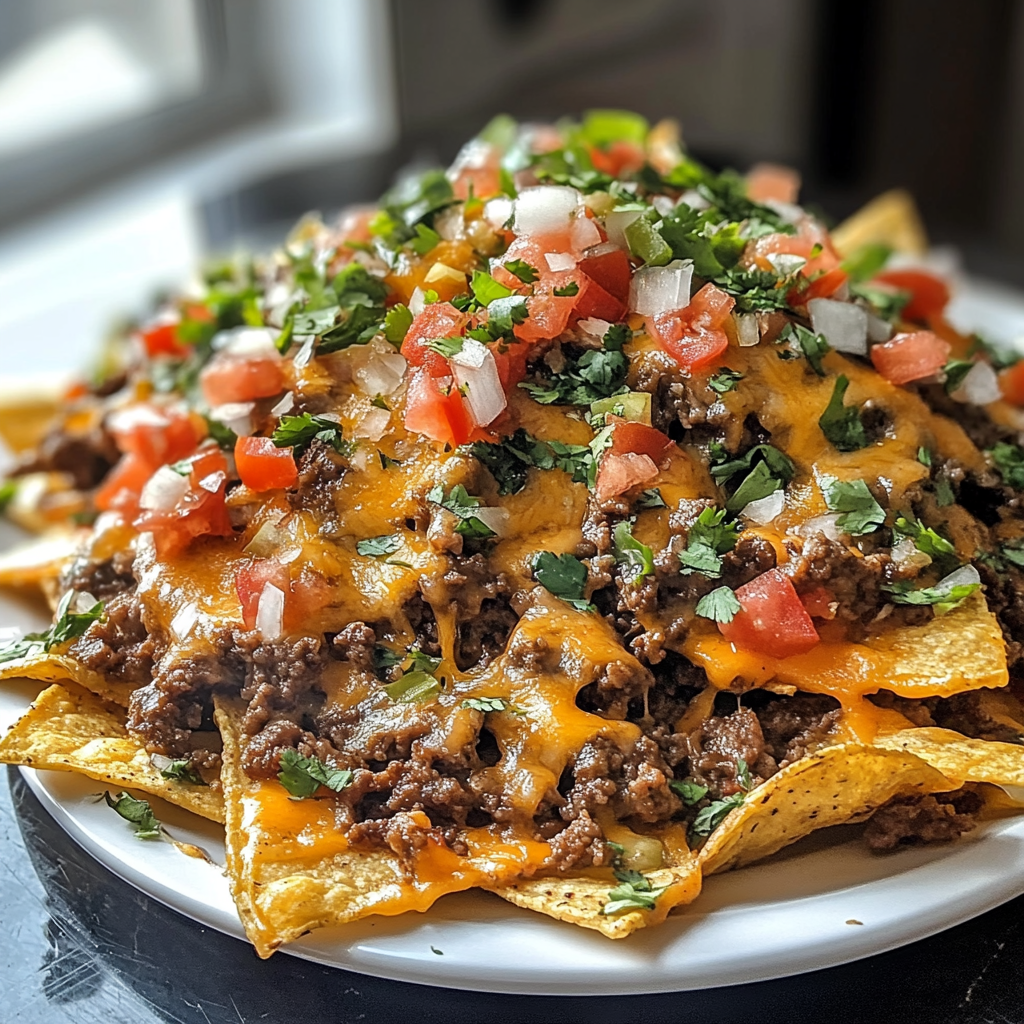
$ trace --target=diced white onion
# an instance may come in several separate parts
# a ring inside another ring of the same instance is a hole
[[[579,214],[573,219],[570,234],[570,239],[573,250],[577,252],[581,252],[601,242],[601,234],[594,221],[584,214]]]
[[[691,260],[675,260],[663,267],[643,267],[632,276],[630,287],[630,309],[644,316],[652,316],[680,309],[689,304],[693,265]]]
[[[115,432],[129,433],[134,429],[141,426],[166,427],[169,421],[159,409],[149,404],[134,404],[124,408],[118,409],[109,414],[106,421],[109,429]]]
[[[406,360],[392,349],[390,352],[367,350],[365,360],[358,361],[353,370],[353,377],[357,385],[363,393],[372,398],[378,395],[387,396],[392,394],[402,382],[407,365]]]
[[[742,516],[760,525],[765,525],[771,522],[782,512],[785,502],[785,496],[784,491],[780,489],[762,498],[748,503],[742,510]]]
[[[814,517],[806,521],[795,531],[802,536],[809,538],[819,533],[831,540],[838,541],[840,537],[840,532],[837,523],[841,513],[830,513]]]
[[[624,210],[622,211],[613,211],[605,217],[605,228],[610,242],[620,249],[628,249],[628,244],[625,237],[625,229],[642,215],[642,210]]]
[[[94,607],[97,602],[95,596],[87,592],[76,592],[68,606],[68,610],[74,614],[83,614],[88,612]]]
[[[508,222],[513,210],[513,203],[510,198],[500,197],[489,200],[484,206],[484,218],[494,229],[500,229]]]
[[[867,313],[867,332],[868,338],[871,342],[878,343],[886,341],[892,336],[893,329],[891,324],[887,321],[869,311]]]
[[[517,234],[530,236],[550,233],[568,229],[573,214],[580,205],[580,194],[576,189],[566,186],[544,185],[523,189],[514,201],[514,229]]]
[[[754,312],[745,314],[733,314],[736,328],[739,347],[753,347],[759,344],[760,334],[757,316]]]
[[[219,470],[206,476],[199,481],[199,487],[204,490],[210,493],[216,493],[225,482],[227,478],[226,472]]]
[[[173,510],[181,499],[188,493],[190,485],[188,476],[181,475],[167,465],[157,470],[142,489],[139,504],[142,509],[161,512]]]
[[[936,589],[946,589],[960,586],[980,584],[981,579],[977,569],[973,565],[969,564],[960,567],[945,577],[936,585]]]
[[[612,325],[610,322],[599,318],[586,318],[578,322],[578,326],[585,334],[598,339],[602,339]]]
[[[609,240],[600,243],[589,248],[582,254],[585,259],[590,259],[605,255],[609,253],[619,251],[621,247]]]
[[[422,313],[425,305],[425,295],[421,288],[417,286],[411,296],[408,307],[414,317]]]
[[[506,408],[507,399],[501,383],[493,353],[485,346],[474,339],[466,339],[462,350],[450,359],[459,387],[466,387],[466,399],[476,424],[483,426],[489,424]]]
[[[919,569],[930,565],[932,561],[931,557],[924,552],[918,549],[913,539],[908,536],[901,539],[892,549],[891,556],[893,563],[902,569],[907,568]]]
[[[801,269],[807,262],[806,258],[798,255],[785,253],[772,253],[767,256],[767,260],[781,277],[788,277]]]
[[[184,641],[192,632],[199,618],[199,610],[193,602],[187,602],[177,611],[170,624],[170,629],[178,641]]]
[[[289,390],[282,398],[270,411],[272,416],[280,417],[290,412],[294,405],[294,393]]]
[[[864,309],[854,304],[823,298],[810,299],[807,305],[814,331],[823,335],[833,349],[841,352],[862,355],[867,354],[867,314]]]
[[[952,395],[955,400],[976,405],[986,405],[1003,398],[997,374],[990,364],[986,362],[980,361],[975,363],[965,376],[960,386]]]
[[[695,210],[701,211],[710,208],[710,202],[696,190],[691,189],[684,192],[680,197],[679,202]]]
[[[212,342],[213,348],[234,358],[243,359],[266,359],[279,361],[281,356],[276,347],[277,332],[266,328],[250,327],[239,327],[217,333]]]
[[[671,213],[674,209],[675,205],[671,198],[665,195],[655,195],[652,200],[652,204],[661,216],[664,217]]]
[[[283,618],[285,599],[285,593],[273,584],[268,582],[264,587],[259,598],[255,623],[255,627],[262,635],[264,639],[269,640],[279,639],[283,633]]]
[[[157,770],[161,771],[167,768],[173,763],[172,759],[164,755],[157,753],[152,753],[150,756],[150,762]]]
[[[573,270],[576,266],[576,259],[571,254],[565,253],[546,253],[544,257],[549,269],[554,272],[566,270]]]
[[[504,536],[507,532],[511,514],[506,509],[499,507],[492,507],[482,506],[472,510],[472,514],[499,537]]]
[[[371,407],[353,427],[353,436],[363,438],[373,441],[379,441],[387,431],[390,422],[391,414],[389,410],[376,407]]]
[[[464,228],[463,209],[458,205],[453,205],[435,215],[433,227],[443,240],[454,241],[461,237]]]
[[[250,436],[253,432],[252,414],[256,404],[252,402],[242,403],[225,403],[210,410],[210,418],[226,426],[239,436]]]
[[[263,558],[268,558],[276,555],[283,546],[291,543],[294,538],[287,530],[282,528],[281,521],[267,520],[259,528],[247,545],[243,548],[244,553]]]
[[[789,224],[796,225],[805,217],[805,212],[799,205],[778,200],[772,199],[767,199],[763,204],[775,211],[783,221]]]
[[[300,346],[293,359],[293,364],[296,369],[301,369],[307,366],[311,361],[313,357],[316,339],[315,335],[310,335],[306,336],[295,336],[294,341],[299,342]]]

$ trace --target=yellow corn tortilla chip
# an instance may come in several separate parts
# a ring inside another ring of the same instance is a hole
[[[60,682],[71,680],[105,700],[127,708],[130,695],[135,687],[131,684],[107,680],[99,673],[85,667],[71,657],[50,651],[0,664],[0,680],[21,678],[45,682]]]
[[[46,689],[0,742],[0,763],[24,765],[35,768],[74,771],[104,783],[129,787],[155,796],[214,821],[224,822],[223,799],[219,793],[209,787],[163,778],[140,743],[128,735],[122,713],[109,707],[93,694],[80,688],[55,685]]]
[[[831,237],[836,249],[844,256],[850,256],[863,246],[873,243],[885,244],[898,252],[921,256],[928,251],[928,240],[919,212],[910,193],[902,189],[894,189],[877,196],[833,230]]]
[[[36,387],[28,390],[9,387],[0,391],[0,440],[16,453],[33,448],[39,443],[59,414],[62,390],[59,384],[51,387]]]
[[[5,550],[0,556],[0,585],[21,588],[36,586],[59,577],[64,566],[75,554],[76,538],[74,534],[66,532],[52,532],[27,543]]]
[[[770,855],[819,828],[859,820],[894,797],[946,791],[959,787],[959,782],[951,782],[942,773],[912,753],[876,749],[856,744],[844,744],[825,748],[793,763],[750,792],[742,805],[730,813],[702,848],[698,857],[705,875],[746,865]]]
[[[950,778],[966,782],[986,782],[998,785],[1024,786],[1024,745],[970,738],[954,731],[935,727],[912,728],[876,737],[875,745],[889,750],[903,751],[921,758]]]

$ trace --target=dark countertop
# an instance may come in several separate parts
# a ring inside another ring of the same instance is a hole
[[[343,1024],[364,1020],[380,1024],[488,1022],[616,1022],[751,1022],[927,1022],[931,1024],[1024,1024],[1024,896],[941,935],[892,952],[833,969],[770,982],[705,991],[643,997],[566,998],[490,995],[429,988],[371,978],[323,967],[281,954],[261,963],[245,943],[202,927],[146,897],[96,863],[60,830],[12,767],[0,787],[0,1024],[147,1024],[158,1021],[185,1024]]]

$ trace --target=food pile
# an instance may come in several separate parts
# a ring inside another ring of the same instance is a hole
[[[498,118],[462,150],[452,167],[403,179],[375,208],[347,210],[335,223],[305,218],[277,253],[216,266],[106,348],[102,373],[65,396],[50,428],[26,450],[3,492],[9,516],[45,532],[42,545],[5,558],[0,580],[42,586],[56,609],[53,627],[0,648],[2,676],[54,682],[0,746],[0,760],[80,772],[225,822],[231,887],[247,931],[262,956],[313,928],[429,907],[442,894],[479,886],[522,906],[620,938],[698,897],[703,876],[760,859],[820,827],[859,820],[873,848],[952,839],[1013,804],[1000,785],[1024,785],[1024,514],[1024,362],[946,323],[947,284],[886,242],[918,236],[899,196],[886,197],[835,235],[797,203],[798,177],[782,167],[715,173],[685,154],[675,126],[616,111],[592,111],[579,122],[536,127]],[[107,796],[141,836],[162,836],[155,808],[136,795]]]

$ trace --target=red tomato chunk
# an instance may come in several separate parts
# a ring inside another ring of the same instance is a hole
[[[881,375],[894,384],[900,385],[937,374],[949,360],[951,345],[930,331],[918,331],[898,335],[886,342],[873,346],[870,352],[872,362]]]
[[[771,569],[734,592],[742,608],[729,623],[718,623],[722,635],[737,647],[757,653],[780,659],[807,652],[819,642],[819,637],[811,618],[800,599],[790,579],[777,569]]]
[[[297,468],[291,447],[277,447],[269,437],[239,437],[236,443],[234,452],[236,465],[242,483],[254,491],[263,491],[294,486],[297,480]]]

